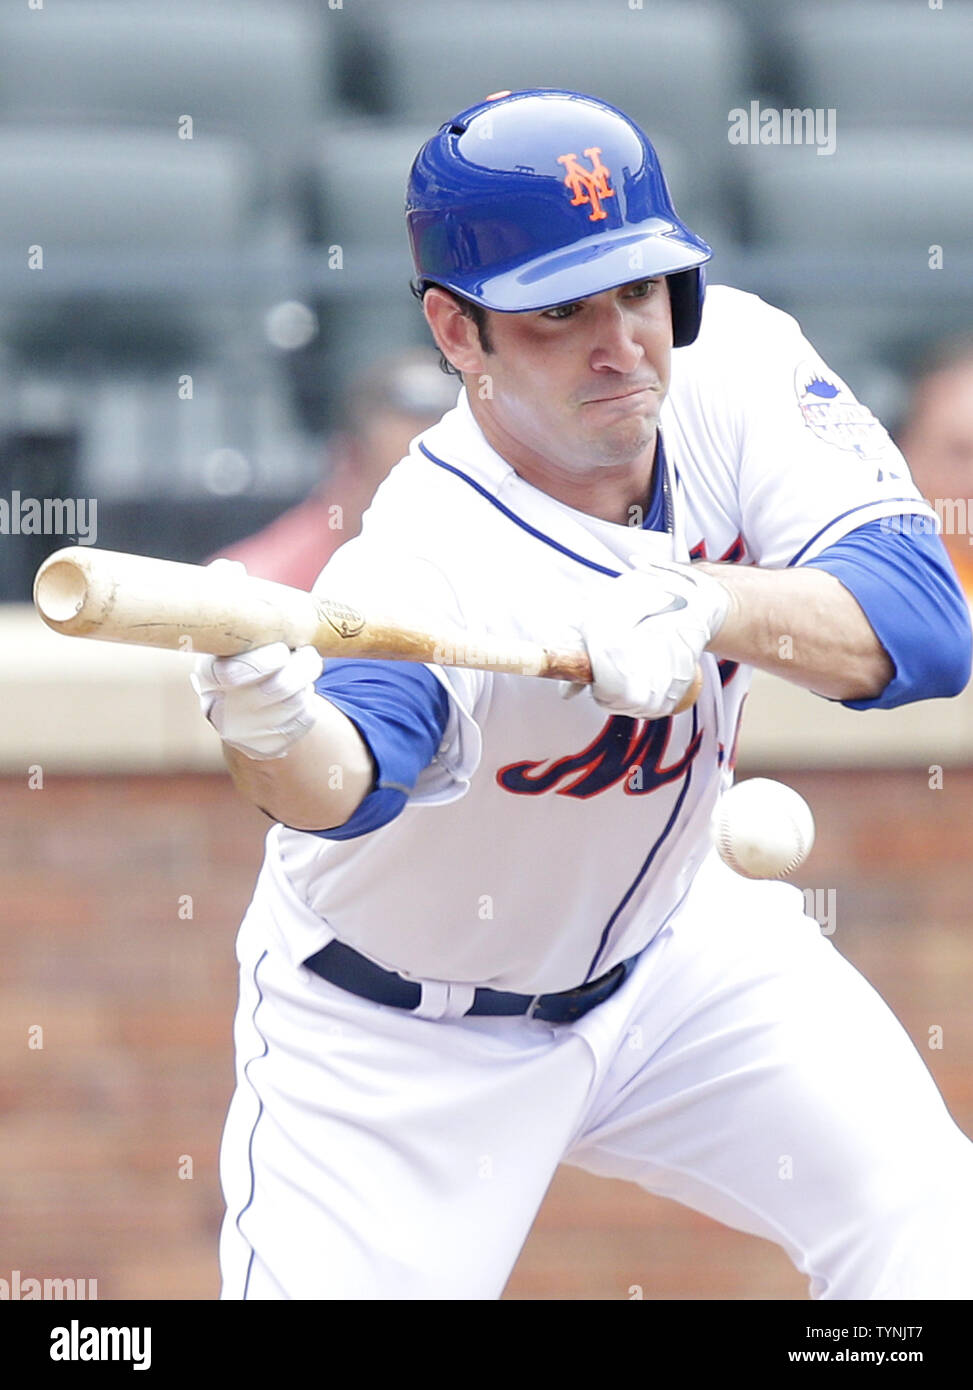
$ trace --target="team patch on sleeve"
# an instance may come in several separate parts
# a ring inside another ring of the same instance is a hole
[[[890,437],[882,424],[867,407],[861,404],[843,382],[819,363],[804,361],[798,364],[795,373],[795,390],[800,410],[806,426],[823,441],[837,448],[854,453],[861,460],[879,459],[892,447]],[[879,480],[902,476],[890,468],[879,471]]]

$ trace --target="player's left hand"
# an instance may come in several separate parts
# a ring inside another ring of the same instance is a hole
[[[730,594],[723,584],[689,564],[656,563],[611,581],[581,619],[580,628],[591,662],[594,679],[591,689],[596,703],[616,714],[648,719],[664,718],[672,714],[692,683],[700,655],[725,622],[730,604]]]

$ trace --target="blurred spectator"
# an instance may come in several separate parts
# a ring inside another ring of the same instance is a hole
[[[286,512],[264,529],[222,550],[219,555],[245,563],[249,574],[309,590],[328,559],[343,542],[359,534],[362,517],[375,491],[392,467],[408,452],[409,442],[455,404],[459,386],[458,378],[442,373],[435,350],[420,348],[378,360],[350,382],[343,430],[331,437],[327,450],[328,474],[305,501]]]
[[[973,597],[973,392],[973,335],[941,343],[920,366],[906,416],[898,432],[898,441],[918,485],[943,520],[943,538],[967,595]]]

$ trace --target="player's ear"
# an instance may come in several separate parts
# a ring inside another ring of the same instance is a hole
[[[447,291],[433,285],[424,292],[422,303],[423,311],[437,346],[449,363],[461,373],[478,371],[482,365],[483,353],[476,324],[470,315],[464,312],[456,298]]]

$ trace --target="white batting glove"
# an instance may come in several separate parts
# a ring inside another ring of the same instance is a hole
[[[198,658],[191,680],[199,697],[202,711],[225,743],[258,761],[286,757],[288,748],[310,730],[315,721],[315,680],[322,673],[323,659],[311,645],[292,651],[282,642],[261,646],[239,656],[221,658],[208,656]]]
[[[190,679],[204,715],[225,743],[258,761],[286,757],[288,748],[310,730],[315,721],[315,682],[324,667],[321,655],[310,645],[293,651],[280,641],[231,657],[198,656]],[[239,561],[215,560],[210,567],[231,565],[245,576],[245,568]]]
[[[595,702],[615,714],[656,720],[672,714],[692,683],[699,657],[725,622],[731,600],[727,589],[717,580],[688,564],[655,563],[612,580],[582,617],[580,627],[591,662],[594,679],[591,689]]]

